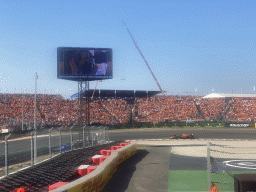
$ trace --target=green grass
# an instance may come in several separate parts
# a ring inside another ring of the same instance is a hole
[[[181,191],[185,192],[192,192],[207,191],[208,187],[208,175],[206,170],[171,170],[169,171],[168,186],[168,192],[177,192]],[[234,191],[234,179],[226,173],[211,173],[211,181],[214,182],[218,190],[218,192],[224,192],[230,191],[230,192]],[[240,174],[247,173],[247,174],[254,173],[255,175],[255,171],[231,171],[232,174]]]
[[[175,171],[170,170],[169,172],[168,187],[168,191],[171,192],[185,191],[188,192],[197,191],[195,192],[202,191],[207,191],[208,180],[207,175],[207,171],[205,170],[173,170]]]

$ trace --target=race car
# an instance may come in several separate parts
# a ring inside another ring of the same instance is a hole
[[[194,139],[194,135],[192,134],[183,134],[181,135],[175,135],[170,137],[170,139]]]

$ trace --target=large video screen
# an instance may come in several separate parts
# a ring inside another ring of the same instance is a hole
[[[61,47],[57,47],[57,61],[58,65],[57,70],[57,78],[78,81],[87,81],[107,79],[113,79],[112,64],[112,49],[108,48],[83,48]]]

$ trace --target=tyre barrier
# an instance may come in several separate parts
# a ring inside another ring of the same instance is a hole
[[[110,155],[109,156],[101,155],[97,155],[93,157],[92,157],[94,164],[95,165],[90,165],[86,167],[87,171],[87,174],[81,177],[76,180],[65,185],[60,187],[60,188],[50,191],[53,192],[61,192],[59,191],[68,192],[100,192],[111,178],[113,174],[117,171],[117,166],[124,161],[129,158],[137,152],[137,144],[130,144],[130,142],[126,142],[128,143],[120,143],[120,146],[111,146],[112,150]],[[100,154],[105,154],[103,153],[109,154],[111,150],[101,150]],[[84,172],[86,172],[85,169]]]

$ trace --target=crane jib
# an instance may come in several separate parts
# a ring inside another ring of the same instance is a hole
[[[127,29],[127,30],[131,37],[135,45],[135,46],[138,50],[146,64],[150,71],[160,90],[164,96],[166,100],[166,97],[163,90],[162,89],[155,76],[153,73],[153,72],[147,62],[145,58],[139,48],[137,44],[131,34],[128,28],[124,22],[123,22],[125,26]]]

